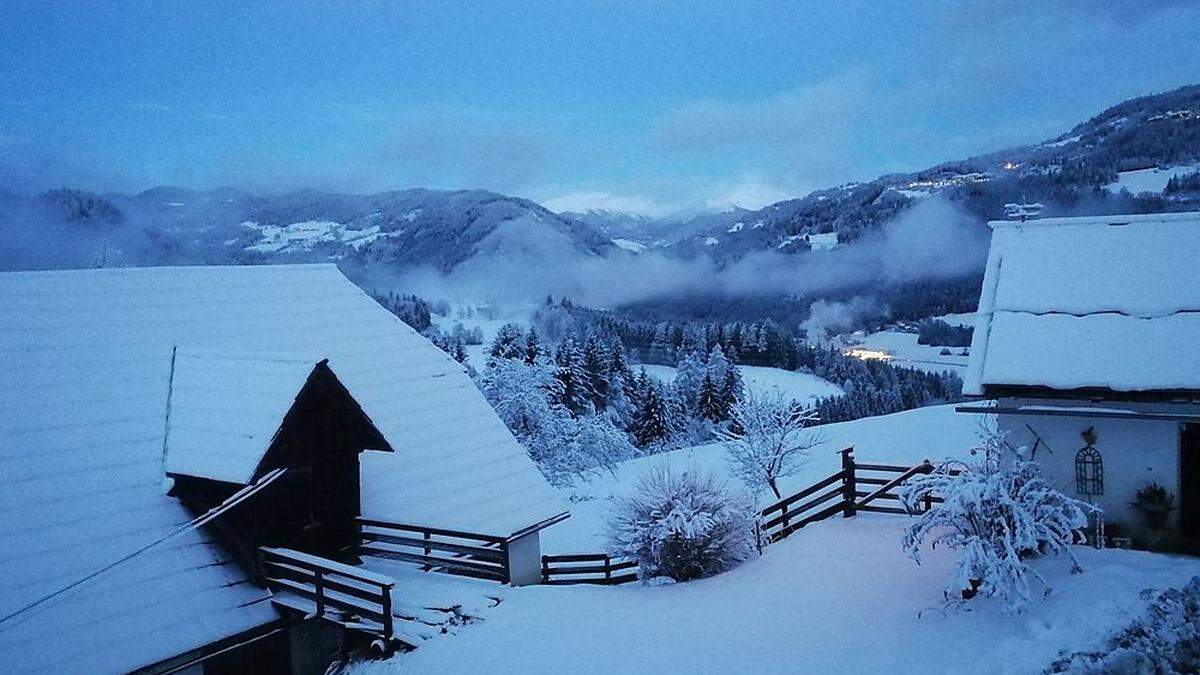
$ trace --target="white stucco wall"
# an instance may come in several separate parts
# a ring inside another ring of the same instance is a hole
[[[507,546],[510,581],[511,585],[518,586],[540,584],[542,580],[541,571],[540,533],[536,531],[509,541]]]
[[[1174,529],[1177,521],[1179,501],[1179,443],[1182,424],[1174,421],[1134,420],[1091,417],[1001,414],[997,416],[998,427],[1009,433],[1008,442],[1014,446],[1032,447],[1035,443],[1034,430],[1043,441],[1034,458],[1042,464],[1048,478],[1063,492],[1098,505],[1105,510],[1107,522],[1119,521],[1136,532],[1142,527],[1142,515],[1130,506],[1138,489],[1151,481],[1158,482],[1175,496],[1176,510],[1172,512],[1169,527]],[[1096,435],[1095,447],[1102,457],[1104,469],[1104,495],[1084,496],[1076,493],[1075,460],[1077,452],[1086,445],[1080,434],[1092,426]],[[1104,403],[1068,401],[1001,399],[999,407],[1026,405],[1099,408],[1182,414],[1200,414],[1200,405]]]

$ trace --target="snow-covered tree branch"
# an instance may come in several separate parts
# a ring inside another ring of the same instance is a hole
[[[803,407],[777,393],[769,394],[757,393],[747,389],[730,410],[732,423],[728,429],[718,429],[718,436],[725,445],[731,472],[753,490],[758,491],[765,486],[770,488],[777,498],[782,498],[777,482],[779,478],[794,474],[808,459],[812,448],[824,441],[821,435],[809,429],[818,419],[815,409]]]
[[[1099,509],[1053,489],[1042,476],[1040,464],[1028,460],[1026,448],[1011,450],[1001,432],[988,430],[981,445],[971,451],[978,459],[971,462],[952,461],[938,465],[932,473],[913,478],[900,489],[901,501],[910,512],[919,512],[927,497],[939,497],[945,500],[932,506],[908,529],[902,545],[911,558],[920,563],[922,545],[928,540],[931,547],[942,545],[962,552],[957,571],[945,588],[948,597],[999,597],[1008,611],[1020,611],[1032,598],[1035,583],[1047,593],[1051,590],[1044,577],[1026,562],[1029,558],[1046,553],[1066,553],[1077,571],[1078,563],[1068,547],[1081,536],[1079,530],[1088,524],[1088,515]]]

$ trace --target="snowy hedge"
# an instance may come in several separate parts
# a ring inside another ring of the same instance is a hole
[[[899,491],[906,509],[917,514],[927,496],[943,497],[945,502],[933,505],[906,533],[903,545],[910,557],[920,563],[922,545],[928,538],[934,548],[940,544],[962,552],[956,573],[944,588],[949,598],[998,597],[1008,611],[1018,611],[1032,599],[1035,583],[1047,593],[1051,590],[1043,577],[1026,560],[1040,554],[1065,552],[1077,572],[1080,566],[1068,547],[1082,536],[1079,530],[1088,524],[1088,515],[1097,508],[1053,489],[1042,476],[1040,464],[1025,459],[1026,449],[1010,450],[1002,434],[993,431],[986,434],[982,445],[971,452],[979,458],[974,462],[951,461],[938,466],[931,474],[914,477]]]
[[[1145,613],[1125,628],[1110,637],[1101,649],[1063,655],[1048,668],[1046,672],[1083,674],[1114,673],[1200,673],[1200,577],[1194,577],[1183,589],[1169,589],[1154,597]]]
[[[638,560],[644,578],[667,576],[679,582],[713,575],[729,569],[754,553],[754,508],[746,495],[729,490],[712,476],[695,470],[676,473],[666,469],[659,469],[641,476],[633,494],[617,503],[609,523],[612,553]]]

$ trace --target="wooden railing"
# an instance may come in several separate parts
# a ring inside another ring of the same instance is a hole
[[[763,509],[760,513],[759,536],[761,542],[774,543],[807,525],[841,513],[845,517],[853,517],[858,511],[908,515],[923,513],[944,500],[936,496],[928,495],[923,498],[918,510],[911,512],[902,503],[898,490],[900,486],[914,476],[933,472],[933,466],[928,460],[912,467],[893,465],[861,463],[855,461],[852,447],[841,451],[842,459],[841,470],[820,481]],[[893,502],[887,505],[875,503],[879,500]]]
[[[637,570],[638,564],[635,560],[614,558],[608,554],[593,554],[542,555],[542,579],[544,584],[558,585],[583,584],[615,585],[635,581],[640,578]]]
[[[395,523],[358,517],[359,535],[358,554],[414,563],[426,570],[497,581],[507,583],[510,577],[508,568],[507,545],[505,538],[498,536]]]
[[[273,600],[276,604],[349,628],[378,635],[390,641],[394,636],[391,591],[396,583],[390,578],[352,566],[285,548],[260,547],[261,565],[268,585],[276,594]]]
[[[767,507],[760,512],[761,522],[759,535],[769,543],[777,541],[808,524],[827,518],[843,510],[846,492],[844,488],[846,473],[844,469],[808,487]]]

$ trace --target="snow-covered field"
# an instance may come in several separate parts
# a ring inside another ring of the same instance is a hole
[[[779,480],[783,494],[792,493],[841,469],[839,450],[852,446],[859,461],[880,463],[915,464],[927,458],[934,461],[952,457],[965,457],[978,438],[980,415],[955,413],[953,405],[943,405],[816,427],[811,431],[824,441],[813,450],[811,459],[797,474]],[[725,478],[729,478],[724,449],[720,444],[708,444],[637,459],[624,463],[614,475],[601,477],[572,491],[571,518],[542,532],[542,552],[550,554],[606,551],[605,524],[614,500],[632,489],[639,475],[658,466],[681,468],[697,467]],[[774,500],[767,491],[760,498],[764,504]]]
[[[950,348],[951,355],[942,355],[943,347],[917,344],[918,334],[895,331],[880,331],[855,339],[855,346],[887,352],[894,358],[889,362],[896,366],[913,368],[929,372],[953,371],[961,376],[965,372],[968,356],[959,355],[963,348]],[[946,315],[953,317],[961,317],[965,315]]]
[[[992,600],[976,601],[969,611],[943,612],[941,590],[954,569],[955,554],[946,550],[929,551],[919,566],[902,553],[901,539],[907,518],[863,513],[853,519],[834,518],[809,526],[731,572],[699,581],[663,586],[632,584],[617,587],[549,586],[507,589],[500,605],[483,613],[483,620],[387,661],[360,664],[352,671],[358,675],[404,672],[473,672],[496,669],[523,673],[742,672],[779,673],[1030,673],[1042,671],[1061,651],[1093,648],[1145,607],[1140,591],[1181,585],[1200,572],[1200,559],[1131,551],[1075,548],[1086,573],[1072,576],[1066,558],[1048,558],[1034,563],[1055,590],[1020,616],[1004,615]],[[860,461],[907,463],[965,455],[977,439],[979,416],[955,413],[952,406],[938,406],[817,428],[827,439],[800,473],[781,482],[784,491],[793,491],[838,469],[837,450],[852,444]],[[614,497],[630,489],[639,473],[658,465],[697,466],[726,474],[720,445],[707,445],[629,461],[614,475],[577,489],[572,518],[542,533],[545,554],[604,550],[603,522]]]
[[[1195,172],[1200,170],[1200,164],[1194,164],[1165,168],[1153,168],[1131,171],[1120,172],[1118,180],[1105,188],[1115,193],[1123,189],[1135,195],[1144,192],[1161,193],[1165,188],[1167,183],[1172,177]]]
[[[757,392],[775,391],[795,401],[806,402],[821,398],[843,394],[842,389],[833,383],[811,374],[767,367],[738,366],[746,385]],[[650,376],[667,383],[673,382],[677,370],[672,366],[638,364],[634,366],[635,371],[644,368]]]
[[[362,664],[355,672],[359,675],[398,672],[472,672],[575,673],[691,672],[696,673],[1038,673],[1061,651],[1095,647],[1109,631],[1124,624],[1144,606],[1140,590],[1180,585],[1200,571],[1197,559],[1123,550],[1075,549],[1085,573],[1072,576],[1065,558],[1049,558],[1035,562],[1055,590],[1020,616],[1003,615],[987,600],[967,611],[943,613],[941,589],[955,564],[952,551],[930,551],[919,566],[902,554],[900,543],[905,518],[866,514],[847,520],[836,518],[812,525],[731,572],[708,579],[667,586],[573,587],[532,587],[513,590],[483,621],[386,662]]]

